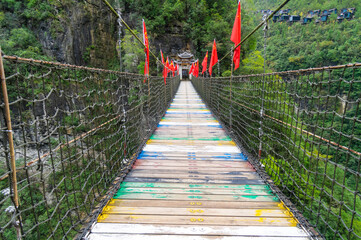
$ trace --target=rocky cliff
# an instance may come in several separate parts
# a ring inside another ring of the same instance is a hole
[[[34,26],[32,30],[36,33],[45,53],[58,61],[79,65],[89,65],[99,67],[107,68],[112,60],[117,57],[116,47],[117,35],[116,18],[99,0],[95,3],[91,3],[76,1],[68,2],[62,6],[61,9],[54,19],[47,19],[41,22],[39,26]]]

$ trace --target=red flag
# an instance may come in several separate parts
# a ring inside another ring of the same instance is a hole
[[[146,77],[149,76],[149,44],[147,32],[145,22],[143,18],[143,42],[145,46],[144,53],[145,51],[145,59],[144,74]],[[146,81],[146,78],[145,77],[144,82]]]
[[[164,57],[162,51],[163,50],[159,50],[161,51],[161,58],[163,66],[164,66],[165,62],[164,61]]]
[[[198,59],[196,63],[195,62],[194,72],[194,76],[197,77],[198,77],[199,73],[199,68]]]
[[[212,54],[210,62],[209,71],[211,77],[212,75],[212,67],[218,62],[218,58],[216,45],[216,41],[214,39],[214,42],[212,50]]]
[[[164,82],[166,85],[166,79],[167,75],[166,68],[164,60],[164,57],[162,51],[161,52],[161,58],[163,66],[163,72]]]
[[[203,67],[202,71],[202,75],[207,69],[207,65],[208,57],[208,50],[206,54],[206,55],[202,63],[202,67]]]
[[[176,64],[175,69],[175,73],[176,71],[178,76],[178,64]]]
[[[194,77],[197,77],[197,62],[195,62],[194,65],[193,73],[192,73]]]
[[[166,65],[166,75],[168,76],[169,71],[170,73],[170,69],[169,60],[167,56]]]
[[[171,62],[170,68],[171,66],[171,70],[173,74],[173,78],[175,75],[175,68],[173,60]]]
[[[194,70],[194,63],[192,63],[189,73],[189,75],[193,74]]]
[[[241,4],[239,0],[238,4],[238,8],[237,13],[235,19],[233,28],[232,33],[230,40],[235,43],[235,47],[236,46],[241,42]],[[235,66],[235,70],[239,67],[240,63],[240,54],[241,46],[238,46],[234,51],[233,62],[234,60]]]

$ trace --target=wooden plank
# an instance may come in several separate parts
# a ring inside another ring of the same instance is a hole
[[[92,233],[121,233],[144,234],[156,234],[175,235],[173,234],[182,235],[200,235],[204,236],[208,235],[219,236],[242,236],[255,237],[253,236],[262,237],[288,237],[293,239],[295,237],[307,237],[307,234],[302,230],[296,227],[267,227],[245,226],[198,226],[176,225],[162,225],[140,224],[127,224],[105,223],[99,223],[92,229]]]
[[[108,206],[113,206],[136,207],[170,207],[174,208],[181,207],[179,208],[196,207],[194,206],[205,208],[222,208],[226,209],[230,208],[249,209],[265,209],[263,208],[272,209],[284,209],[283,205],[277,201],[267,202],[254,202],[250,201],[246,202],[238,201],[214,201],[192,200],[189,199],[185,200],[175,200],[167,199],[169,200],[159,199],[150,200],[136,199],[112,199],[108,204]]]
[[[158,156],[150,155],[143,154],[145,155],[141,155],[137,158],[140,160],[155,160],[153,161],[160,160],[188,160],[201,161],[203,162],[208,160],[211,161],[216,161],[231,162],[235,163],[240,162],[246,162],[246,159],[238,157],[219,156],[215,156],[217,155],[206,157],[208,156],[189,156],[185,155],[181,156],[172,156],[162,155]]]
[[[144,152],[139,155],[138,159],[153,160],[199,160],[203,161],[207,160],[216,161],[227,161],[238,162],[247,161],[247,158],[243,156],[231,156],[223,155],[223,156],[218,154],[210,155],[209,156],[193,154],[192,156],[191,152],[182,153],[184,154],[182,155],[174,155],[170,153],[169,154],[165,153],[161,154],[151,154]]]
[[[214,171],[210,171],[207,169],[191,170],[187,169],[183,169],[177,168],[172,170],[174,171],[170,171],[167,169],[162,169],[158,168],[158,169],[155,168],[150,171],[147,169],[134,168],[132,172],[134,174],[144,175],[153,174],[160,174],[164,175],[168,178],[166,175],[172,175],[177,174],[178,176],[185,175],[194,174],[206,176],[209,175],[226,175],[231,177],[235,176],[242,177],[246,177],[250,179],[256,178],[260,178],[259,177],[258,173],[252,171],[248,171],[248,170],[244,171],[241,169],[235,169],[233,170],[228,168],[227,170],[221,171],[217,171],[217,169],[212,170]]]
[[[169,216],[157,215],[128,215],[106,214],[101,214],[98,218],[98,222],[105,223],[135,223],[158,224],[169,224],[196,225],[218,225],[221,223],[225,226],[284,226],[295,227],[298,223],[292,218],[283,218],[261,217],[229,217],[207,216],[175,216],[167,215]]]
[[[148,153],[149,152],[144,152],[138,157],[140,158],[158,160],[156,159],[162,160],[166,159],[173,160],[184,160],[191,159],[212,160],[225,161],[229,160],[236,161],[244,161],[248,158],[242,155],[222,155],[219,153],[214,153],[212,156],[211,154],[207,155],[202,155],[198,153],[198,154],[191,151],[187,151],[189,152],[184,152],[181,154],[175,154],[171,152],[164,152],[160,154]]]
[[[230,179],[217,179],[195,178],[178,178],[180,179],[174,178],[161,178],[139,177],[131,177],[127,176],[124,181],[131,182],[145,182],[152,183],[156,182],[163,183],[178,183],[199,184],[227,184],[248,185],[253,185],[264,184],[264,181],[260,179],[238,179],[234,178]]]
[[[280,218],[282,217],[287,218],[291,217],[290,213],[286,210],[274,209],[232,209],[210,208],[195,207],[191,208],[177,208],[155,207],[122,207],[108,206],[103,209],[103,214],[111,214],[134,215],[168,215],[191,216],[197,216],[195,217],[204,216],[223,216],[246,217],[275,217]]]
[[[186,130],[190,130],[193,135],[196,134],[204,135],[211,134],[218,134],[223,136],[221,137],[225,137],[227,136],[224,130],[220,128],[214,126],[221,126],[217,124],[205,123],[201,124],[199,122],[197,126],[196,123],[187,123],[168,122],[163,125],[167,125],[166,127],[162,127],[162,122],[155,131],[154,134],[155,135],[161,134],[171,136],[175,136],[188,134],[189,132],[185,131]],[[195,129],[194,129],[190,127],[192,125],[196,125]],[[170,127],[170,125],[174,125],[174,127]],[[184,129],[185,132],[180,131]]]
[[[170,108],[166,111],[169,112],[184,112],[186,111],[190,113],[211,113],[210,110],[206,109],[207,108],[201,109],[195,109],[191,108],[185,109],[172,109]]]
[[[138,159],[135,163],[136,166],[167,166],[174,167],[173,170],[176,167],[186,166],[193,167],[200,167],[221,168],[227,168],[225,169],[233,168],[231,169],[238,168],[253,168],[251,164],[249,162],[243,161],[227,162],[223,161],[211,160],[201,160],[203,161],[191,160],[190,159],[186,160],[177,159],[171,160],[162,160],[142,159]]]
[[[169,161],[167,160],[174,161],[197,161],[197,163],[201,164],[205,162],[206,161],[217,161],[225,163],[223,164],[236,164],[240,162],[244,162],[248,164],[247,160],[242,159],[238,158],[232,158],[224,157],[226,158],[214,157],[198,157],[190,156],[178,157],[180,156],[174,157],[160,156],[158,157],[146,156],[142,155],[144,156],[138,156],[140,157],[136,160],[143,160],[158,161],[162,161],[164,160]],[[235,165],[232,167],[237,166]]]
[[[155,135],[152,135],[150,139],[155,140],[189,140],[220,141],[229,141],[233,140],[226,135],[220,134],[203,134],[205,135],[197,134],[192,135],[184,134],[175,135],[169,136],[171,135],[165,135],[163,136],[159,134]],[[221,147],[223,148],[218,148],[214,150],[210,149],[209,153],[210,152],[224,152],[237,153],[241,151],[235,147]],[[163,145],[154,145],[158,147],[154,149],[153,145],[146,145],[145,149],[143,150],[148,151],[167,151],[165,147],[165,150],[160,147]],[[196,150],[192,152],[201,152],[197,150]]]
[[[187,152],[187,154],[192,154],[202,156],[231,156],[240,157],[240,156],[244,157],[245,156],[241,153],[243,152],[238,152],[234,153],[221,151],[219,152],[195,152],[189,151],[191,152]],[[183,156],[184,154],[184,152],[175,151],[171,153],[156,151],[146,151],[144,150],[142,151],[148,154],[168,154],[171,156]]]
[[[149,144],[157,144],[176,145],[195,145],[193,146],[203,145],[228,146],[235,146],[235,143],[232,141],[206,141],[188,140],[150,140],[146,143]]]
[[[217,167],[211,168],[189,166],[185,167],[178,166],[176,167],[177,171],[184,171],[182,172],[189,171],[204,171],[204,169],[207,169],[207,172],[210,174],[215,174],[218,172],[230,171],[230,168],[215,168]],[[175,167],[173,166],[163,166],[155,165],[151,166],[147,165],[133,165],[132,169],[141,170],[157,170],[155,169],[162,170],[166,170],[169,172],[174,171]],[[253,172],[255,172],[255,169],[249,167],[247,168],[232,168],[235,170]]]
[[[195,157],[223,157],[241,159],[245,158],[245,157],[241,152],[237,152],[233,153],[227,152],[227,153],[222,151],[218,152],[196,152],[192,151],[186,152],[187,153],[177,151],[171,152],[148,151],[147,151],[143,150],[141,155],[158,156],[177,157],[182,157],[186,156],[191,155]]]
[[[122,188],[118,190],[118,192],[127,193],[146,193],[169,194],[185,194],[190,195],[188,194],[207,195],[261,195],[273,195],[271,190],[260,189],[252,190],[229,189],[211,189],[183,188],[185,189],[177,188],[174,189],[170,188],[137,188],[125,187],[127,188],[122,187]]]
[[[197,189],[224,189],[233,190],[231,189],[240,190],[270,190],[269,186],[264,184],[260,185],[231,185],[209,184],[194,184],[172,183],[149,183],[129,182],[124,182],[121,184],[121,188],[131,187],[146,188],[165,188],[174,189],[179,188],[184,189],[182,188]]]
[[[174,121],[191,122],[199,122],[200,119],[201,119],[203,123],[204,122],[217,123],[219,123],[220,122],[215,119],[216,118],[209,117],[211,118],[203,118],[197,119],[199,118],[191,118],[193,119],[187,118],[169,118],[166,116],[164,116],[161,120],[161,122],[165,123],[168,122]]]
[[[242,237],[236,236],[238,237],[230,236],[197,236],[175,235],[146,235],[140,234],[142,235],[132,234],[117,234],[99,233],[89,235],[89,240],[117,240],[121,239],[134,240],[186,240],[203,240],[207,239],[212,240],[250,240],[254,239],[261,240],[283,240],[290,239],[287,237]],[[299,240],[304,240],[309,238],[301,237],[292,238],[292,239]]]
[[[257,173],[253,172],[238,172],[241,174],[233,174],[231,171],[230,174],[225,173],[213,174],[206,174],[206,172],[196,173],[200,171],[191,171],[184,173],[179,172],[181,171],[176,171],[173,173],[166,173],[162,172],[158,173],[156,169],[153,172],[138,170],[135,169],[135,170],[128,174],[128,177],[135,178],[135,177],[156,178],[169,178],[167,179],[173,178],[177,179],[181,178],[188,179],[207,179],[214,180],[218,179],[227,180],[247,180],[260,179],[259,175]]]
[[[187,195],[188,194],[168,194],[146,193],[129,193],[117,192],[113,198],[116,199],[141,199],[145,200],[147,199],[182,200],[191,200],[196,201],[200,200],[205,201],[236,201],[245,202],[250,201],[267,202],[278,201],[277,197],[273,195],[205,195],[197,195],[196,193]]]
[[[215,119],[211,114],[207,115],[201,114],[194,114],[188,113],[190,114],[183,113],[185,114],[167,114],[166,113],[165,118],[170,119],[202,119]]]

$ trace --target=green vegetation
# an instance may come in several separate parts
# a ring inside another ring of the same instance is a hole
[[[261,161],[265,166],[266,171],[309,221],[328,239],[333,239],[339,235],[346,239],[357,239],[353,234],[349,235],[348,228],[352,227],[354,234],[361,235],[361,219],[352,215],[352,207],[359,215],[361,211],[361,200],[353,193],[358,191],[361,183],[360,178],[354,173],[360,171],[357,156],[352,156],[335,147],[331,147],[324,142],[316,138],[312,138],[299,131],[291,131],[272,121],[265,120],[264,130],[273,136],[264,136],[262,140],[268,144],[264,149],[265,155]],[[353,79],[360,79],[361,71],[348,69],[343,74],[341,70],[330,72],[315,72],[304,77],[288,76],[280,78],[276,81],[266,83],[267,92],[265,98],[267,108],[267,101],[287,104],[281,107],[269,103],[266,113],[286,123],[294,125],[298,122],[298,126],[305,130],[340,144],[361,153],[361,142],[357,140],[350,140],[351,136],[361,136],[360,116],[357,102],[360,97],[361,89],[361,84],[357,82],[353,83]],[[311,23],[307,25],[270,22],[270,29],[268,33],[266,62],[268,69],[276,72],[353,63],[360,62],[360,52],[361,48],[360,35],[360,17],[361,1],[308,1],[291,1],[285,8],[291,8],[291,15],[295,14],[306,13],[310,10],[352,7],[356,7],[356,14],[354,19],[340,23],[335,21],[336,15],[332,15],[328,23]],[[255,10],[266,9],[275,9],[280,2],[274,1],[255,0]],[[246,138],[251,140],[258,135],[258,127],[256,123],[251,123]],[[247,91],[247,87],[240,87],[239,95],[250,97],[257,93]],[[263,53],[263,33],[259,33],[257,48]],[[329,96],[338,96],[353,103],[346,106],[339,100],[333,99]],[[261,19],[262,14],[253,14],[254,22]],[[291,93],[297,89],[297,95],[289,96],[284,96],[285,92]],[[255,145],[249,144],[252,150],[258,148],[256,141]],[[298,110],[290,109],[292,105],[298,106]],[[240,109],[241,113],[247,115],[247,111]],[[304,99],[296,97],[309,96]],[[246,101],[240,98],[236,101]],[[276,90],[279,94],[273,95]],[[340,232],[335,234],[335,229]],[[342,222],[338,219],[339,214]]]
[[[310,10],[314,10],[318,9],[325,10],[336,8],[340,11],[341,8],[348,8],[355,7],[356,11],[354,19],[340,23],[336,21],[336,15],[332,14],[328,23],[318,23],[313,22],[306,25],[301,25],[301,23],[295,23],[291,25],[287,23],[274,23],[270,21],[269,37],[267,40],[267,64],[270,69],[277,71],[282,71],[344,64],[360,62],[360,56],[361,44],[360,40],[361,34],[361,2],[357,0],[346,0],[341,2],[338,0],[332,0],[328,1],[324,0],[312,1],[301,0],[297,1],[291,1],[285,8],[291,8],[291,15],[303,13],[303,17]],[[256,10],[265,9],[275,9],[280,2],[275,0],[268,1],[260,0],[254,0],[255,4]],[[260,20],[262,14],[253,14],[253,18]],[[263,49],[263,41],[259,41],[259,49]]]
[[[31,26],[36,25],[39,21],[51,17],[51,7],[49,3],[45,1],[36,0],[26,1],[0,0],[0,30],[1,34],[0,41],[0,45],[5,54],[10,55],[15,55],[21,57],[49,60],[49,58],[43,53],[41,44],[40,43],[31,29]]]
[[[270,68],[279,71],[337,65],[359,62],[361,45],[360,39],[361,35],[361,23],[358,21],[345,21],[342,23],[333,22],[328,24],[319,24],[311,23],[307,25],[295,24],[291,26],[283,23],[276,23],[271,25],[270,38],[268,39],[267,58],[267,62]]]

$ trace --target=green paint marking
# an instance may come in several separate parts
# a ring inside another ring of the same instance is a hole
[[[198,190],[189,190],[186,192],[191,192],[194,193],[192,192],[199,193],[202,191]]]
[[[233,196],[233,198],[238,199],[242,197],[243,198],[252,199],[253,200],[258,199],[256,198],[260,196],[254,195],[245,195],[243,196]]]
[[[121,196],[126,195],[130,194],[129,193],[118,191],[114,196],[113,198],[121,198]]]
[[[158,194],[152,194],[150,195],[154,198],[160,199],[164,199],[168,197],[167,196]]]
[[[278,201],[278,198],[274,196],[270,196],[256,195],[234,195],[233,198],[236,199],[246,198],[248,199],[255,200],[259,197],[267,198],[268,199],[272,200],[276,202]]]
[[[252,190],[244,190],[244,193],[254,194],[255,192]]]
[[[145,183],[129,182],[124,182],[122,185],[122,187],[137,187],[150,188],[154,188],[155,186],[155,184],[153,183]]]
[[[188,198],[193,199],[201,199],[204,197],[200,196],[188,196]]]
[[[141,190],[137,190],[126,188],[127,189],[122,189],[117,192],[128,193],[152,193],[157,192],[157,190],[147,189]]]
[[[210,186],[204,185],[194,184],[190,184],[189,187],[192,188],[200,188],[205,187],[203,188],[207,188]]]
[[[224,189],[228,189],[249,190],[270,190],[269,186],[265,185],[219,185],[197,184],[188,184],[166,183],[152,183],[132,182],[123,182],[121,185],[122,188],[170,188],[174,189],[179,188],[183,189],[186,187],[192,188],[217,189],[215,188]]]

